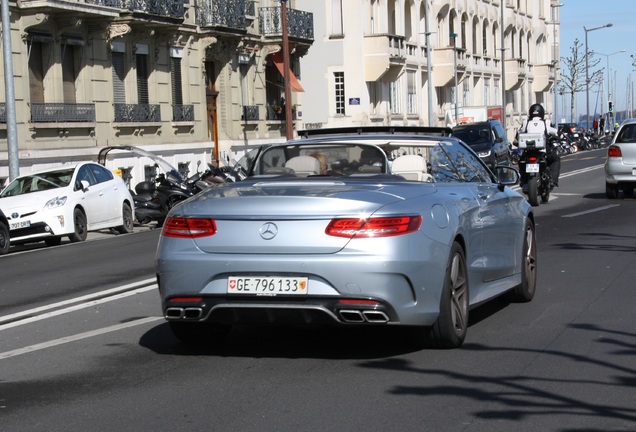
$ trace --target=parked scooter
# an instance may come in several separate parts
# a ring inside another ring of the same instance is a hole
[[[135,216],[138,223],[145,224],[155,221],[158,226],[162,226],[167,214],[166,210],[162,208],[158,192],[157,191],[154,182],[146,181],[138,183],[135,187],[135,193],[131,192],[134,201],[135,211]]]

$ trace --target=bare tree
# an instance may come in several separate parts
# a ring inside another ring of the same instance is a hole
[[[586,55],[587,57],[587,67],[591,70],[598,66],[600,59],[592,57],[590,51],[584,53],[584,48],[579,40],[575,39],[574,44],[570,49],[571,56],[561,58],[563,66],[562,70],[561,83],[562,86],[560,90],[561,94],[566,93],[570,94],[570,105],[572,121],[575,121],[575,94],[579,92],[585,92],[587,88],[586,85]],[[599,69],[592,72],[588,71],[589,85],[591,87],[602,82],[603,69]]]

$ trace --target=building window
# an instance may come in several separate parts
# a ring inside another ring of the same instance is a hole
[[[417,100],[416,71],[407,71],[407,114],[417,114],[418,111]]]
[[[344,76],[344,72],[334,72],[335,96],[335,111],[336,115],[345,115],[345,95]]]
[[[62,47],[62,67],[63,89],[63,99],[65,103],[76,103],[76,84],[79,73],[79,61],[81,57],[78,55],[76,46],[64,44]]]
[[[125,63],[125,45],[120,42],[114,42],[112,46],[112,70],[113,92],[113,101],[117,104],[126,104],[125,79],[126,74]]]
[[[33,103],[45,103],[44,90],[44,79],[49,68],[49,56],[51,52],[51,46],[48,42],[47,44],[34,40],[30,40],[28,60],[29,70],[30,102]]]
[[[148,64],[148,45],[136,45],[136,52],[135,56],[137,77],[137,103],[146,105],[149,104],[148,79],[149,75]]]
[[[344,34],[343,29],[342,4],[342,0],[332,0],[332,29],[331,34],[334,36],[341,36]]]
[[[181,58],[175,57],[171,57],[170,61],[171,75],[172,97],[172,101],[173,105],[183,105],[182,77]]]
[[[486,78],[484,81],[484,105],[489,107],[490,103],[490,90],[491,82],[490,78]]]
[[[400,114],[402,110],[401,105],[401,89],[400,82],[401,81],[397,80],[390,83],[389,88],[389,92],[390,114]]]

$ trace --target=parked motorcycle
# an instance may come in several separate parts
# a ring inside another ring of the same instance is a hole
[[[180,202],[196,194],[198,190],[181,175],[176,168],[160,157],[148,151],[132,146],[109,146],[100,150],[98,157],[98,163],[105,166],[107,156],[112,152],[124,152],[131,153],[137,157],[143,157],[152,160],[157,173],[154,179],[141,182],[135,186],[135,193],[131,192],[135,205],[136,220],[141,223],[146,223],[152,221],[162,224],[169,210]]]

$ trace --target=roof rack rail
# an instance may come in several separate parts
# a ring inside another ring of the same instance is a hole
[[[351,135],[374,134],[406,134],[448,136],[452,136],[452,129],[447,127],[434,127],[412,126],[355,126],[351,127],[312,129],[301,130],[297,132],[300,138],[307,138],[316,136],[337,135]]]

